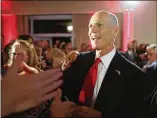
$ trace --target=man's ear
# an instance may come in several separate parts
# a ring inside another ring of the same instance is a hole
[[[117,36],[119,28],[119,26],[115,26],[113,29],[112,34],[114,37]]]

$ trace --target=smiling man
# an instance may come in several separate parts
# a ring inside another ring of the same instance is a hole
[[[94,50],[93,51],[83,52],[79,53],[76,59],[67,70],[65,70],[63,77],[64,83],[62,87],[63,92],[69,99],[69,100],[73,101],[78,105],[73,115],[81,117],[95,117],[100,118],[98,117],[109,118],[139,118],[144,110],[145,106],[144,102],[144,98],[147,94],[147,87],[148,83],[144,73],[136,66],[122,56],[117,50],[114,44],[116,37],[118,33],[119,26],[117,17],[113,14],[109,12],[105,11],[97,11],[91,18],[89,24],[89,33],[88,33],[92,46]]]

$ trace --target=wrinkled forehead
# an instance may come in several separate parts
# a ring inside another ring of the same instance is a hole
[[[98,12],[94,14],[91,18],[89,24],[98,24],[96,23],[104,24],[108,24],[109,22],[109,14],[100,12]]]

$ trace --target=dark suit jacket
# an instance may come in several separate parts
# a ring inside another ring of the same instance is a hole
[[[148,98],[149,106],[149,110],[148,108],[149,114],[149,118],[157,118],[157,86],[156,86]]]
[[[138,118],[141,114],[141,112],[145,112],[145,107],[144,98],[147,94],[148,86],[147,80],[144,73],[136,66],[120,55],[118,51],[116,51],[116,53],[111,62],[105,76],[100,89],[95,103],[94,108],[102,113],[103,117],[104,118]],[[89,51],[91,52],[80,53],[76,60],[64,73],[63,77],[64,83],[62,87],[63,94],[65,95],[72,101],[79,105],[79,99],[78,101],[80,91],[82,87],[84,80],[85,77],[93,63],[95,58],[95,51]]]
[[[154,62],[146,67],[146,73],[149,79],[151,80],[152,84],[153,87],[157,86],[157,61]]]

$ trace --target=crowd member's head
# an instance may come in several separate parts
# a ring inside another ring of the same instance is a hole
[[[83,52],[87,51],[88,46],[87,43],[82,43],[80,48],[80,52]]]
[[[145,54],[146,52],[146,50],[142,48],[137,48],[136,52],[138,57],[142,60],[147,60],[147,55]]]
[[[101,52],[99,53],[105,54],[111,51],[114,47],[114,45],[115,39],[118,33],[119,26],[117,17],[113,14],[106,11],[99,11],[95,13],[91,18],[89,24],[89,36],[92,46],[92,48],[97,50],[101,50]]]
[[[59,45],[60,41],[58,40],[56,40],[54,46],[54,48],[59,48]]]
[[[35,46],[35,50],[36,50],[38,56],[41,57],[42,55],[42,48],[37,46]]]
[[[52,60],[52,66],[53,68],[60,67],[61,67],[62,64],[64,59],[65,59],[65,53],[59,49],[57,48],[50,48],[46,54],[46,59],[51,60]]]
[[[138,42],[135,40],[132,41],[133,47],[133,48],[137,48],[138,46]]]
[[[146,49],[148,61],[151,62],[157,61],[157,45],[155,44],[152,44],[148,45]]]
[[[72,51],[72,46],[71,42],[67,42],[69,43],[66,43],[65,48],[65,54],[67,54]]]
[[[34,44],[34,40],[32,36],[25,34],[21,35],[19,35],[18,38],[18,40],[22,40],[27,41],[31,44]]]
[[[127,46],[128,50],[131,50],[129,51],[133,50],[134,47],[133,42],[134,41],[129,41]]]
[[[8,66],[11,66],[14,60],[18,54],[23,53],[24,55],[24,61],[28,66],[36,68],[37,70],[41,70],[38,68],[39,60],[38,62],[38,57],[34,47],[35,46],[31,44],[26,41],[20,40],[16,40],[13,44],[11,49],[10,52],[10,58],[8,62]]]

